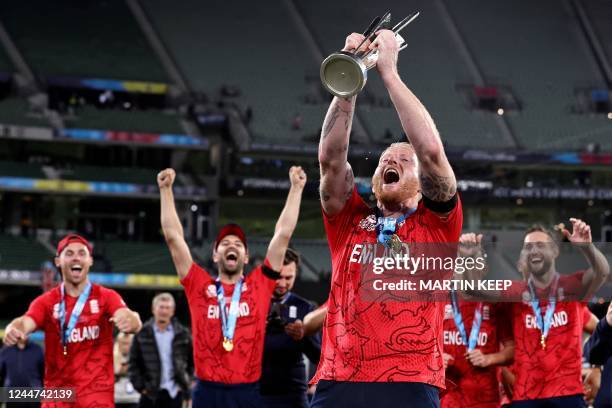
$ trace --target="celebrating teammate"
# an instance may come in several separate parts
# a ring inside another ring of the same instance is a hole
[[[172,189],[175,173],[171,168],[159,173],[158,177],[161,199],[161,222],[165,238],[182,285],[185,289],[192,319],[192,329],[194,340],[194,358],[197,382],[193,395],[193,407],[257,407],[262,405],[257,383],[260,377],[266,322],[272,296],[289,241],[297,222],[302,193],[306,182],[306,175],[300,167],[292,167],[289,174],[291,185],[285,206],[279,218],[263,265],[256,268],[244,277],[244,267],[248,262],[247,242],[244,232],[238,225],[228,224],[220,230],[214,244],[213,259],[217,266],[220,277],[215,279],[193,261],[174,204]]]
[[[372,181],[378,207],[371,209],[360,197],[355,188],[352,169],[347,160],[348,145],[356,99],[334,98],[324,121],[319,148],[321,179],[320,191],[326,229],[333,265],[331,289],[323,336],[322,354],[316,376],[319,383],[311,406],[316,408],[342,406],[362,407],[381,406],[405,406],[409,398],[411,407],[433,407],[438,405],[438,387],[444,387],[443,347],[442,342],[443,302],[364,301],[359,295],[361,265],[359,259],[364,243],[379,243],[387,247],[392,242],[457,242],[462,226],[462,210],[456,191],[455,176],[447,159],[437,130],[427,110],[400,79],[397,70],[398,47],[393,32],[383,29],[372,44],[366,42],[365,47],[378,49],[379,57],[377,67],[410,142],[393,144],[382,153]],[[344,50],[353,52],[364,39],[362,35],[354,33],[347,37]]]
[[[451,303],[445,305],[444,328],[444,357],[447,365],[446,374],[450,385],[441,400],[441,408],[497,408],[500,404],[500,398],[497,374],[498,366],[508,364],[513,360],[514,348],[510,326],[503,305],[483,302],[472,302],[464,301],[459,293],[451,292]]]
[[[140,330],[141,322],[138,314],[128,309],[119,294],[115,291],[90,282],[88,278],[88,273],[93,263],[92,246],[84,237],[71,233],[59,242],[54,263],[61,271],[63,283],[59,286],[34,299],[25,315],[13,320],[6,328],[4,343],[11,346],[37,329],[43,329],[45,336],[45,373],[44,380],[45,388],[54,387],[73,387],[76,394],[76,403],[45,403],[42,407],[114,407],[113,334],[113,323],[120,331],[131,333]]]
[[[519,267],[527,280],[523,294],[529,296],[530,302],[517,302],[513,304],[513,330],[516,344],[514,369],[516,377],[513,392],[513,407],[543,407],[552,405],[559,407],[584,407],[581,373],[582,354],[581,343],[584,320],[583,304],[576,300],[598,289],[609,276],[609,266],[605,257],[592,243],[590,227],[579,219],[571,218],[572,232],[562,229],[564,236],[582,251],[590,266],[587,270],[562,276],[557,272],[555,260],[559,255],[559,249],[551,233],[543,227],[535,227],[528,230],[524,238],[523,248],[519,262]],[[573,302],[563,300],[573,297]]]
[[[609,275],[609,265],[605,257],[592,243],[590,227],[580,219],[570,218],[572,232],[562,228],[563,235],[582,252],[589,265],[588,269],[568,275],[558,274],[556,260],[559,255],[559,247],[550,231],[541,226],[534,226],[526,231],[518,263],[518,268],[525,280],[513,284],[506,295],[510,298],[523,298],[511,305],[512,326],[515,343],[514,363],[512,369],[515,379],[512,398],[512,407],[536,408],[541,407],[584,407],[581,367],[582,359],[581,341],[585,315],[581,300],[593,293],[603,284]],[[499,299],[504,295],[490,291],[477,293],[478,295]],[[480,236],[471,235],[473,244],[480,244]]]

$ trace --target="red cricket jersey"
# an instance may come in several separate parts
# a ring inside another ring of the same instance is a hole
[[[332,258],[332,282],[323,334],[321,359],[313,382],[324,380],[366,382],[421,382],[444,388],[442,330],[444,302],[402,302],[389,300],[365,301],[359,293],[361,265],[359,259],[364,243],[377,243],[375,210],[369,207],[354,189],[351,197],[339,213],[330,217],[323,212],[328,241]],[[402,242],[418,243],[437,242],[458,242],[463,217],[460,200],[445,220],[428,210],[421,201],[416,211],[398,224],[396,233]]]
[[[64,357],[59,318],[59,305],[61,301],[61,292],[59,286],[38,297],[31,303],[26,315],[33,319],[39,329],[45,332],[45,368],[44,383],[45,387],[75,387],[76,403],[43,403],[42,407],[114,407],[113,336],[113,324],[109,320],[117,310],[126,306],[120,295],[116,291],[92,283],[91,292],[74,329],[69,336],[67,347],[67,356]],[[66,320],[68,321],[78,298],[66,295]]]
[[[515,355],[513,369],[516,379],[513,392],[513,401],[538,399],[583,394],[583,388],[581,378],[582,337],[584,314],[583,303],[575,301],[564,302],[562,298],[558,298],[549,333],[546,342],[546,348],[542,349],[540,342],[542,332],[538,328],[531,304],[527,302],[518,302],[512,304],[513,330],[515,342]],[[560,275],[557,294],[580,293],[584,271],[580,271],[571,275]],[[545,313],[548,303],[550,286],[542,290],[537,289],[540,305],[541,313]],[[528,294],[527,284],[523,283],[525,295]]]
[[[221,320],[216,290],[215,281],[203,268],[193,263],[188,273],[181,281],[186,293],[190,310],[194,343],[194,358],[196,375],[201,380],[218,382],[228,384],[251,383],[258,381],[261,375],[261,369],[266,322],[272,296],[279,274],[269,269],[270,265],[267,259],[264,263],[267,268],[257,267],[248,274],[244,280],[239,305],[239,312],[233,341],[234,349],[228,352],[222,347],[223,337]],[[228,311],[235,285],[223,283]]]
[[[452,305],[450,303],[445,305],[444,316],[444,352],[453,356],[453,359],[445,372],[450,385],[441,399],[441,408],[462,408],[466,407],[481,408],[498,408],[500,404],[497,375],[498,367],[494,366],[483,368],[475,367],[466,359],[465,355],[467,348],[454,321]],[[482,320],[476,349],[481,350],[483,354],[497,353],[500,349],[500,343],[512,338],[511,330],[509,322],[498,305],[483,302],[482,309]],[[460,299],[460,309],[467,337],[469,337],[476,308],[478,302],[467,302]]]

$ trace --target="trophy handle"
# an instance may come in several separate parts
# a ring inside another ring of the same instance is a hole
[[[356,49],[355,56],[360,57],[364,54],[368,52],[368,49],[364,52],[360,52],[358,51],[361,47],[368,39],[373,40],[376,36],[376,32],[384,25],[388,25],[390,22],[391,14],[388,10],[381,18],[378,17],[374,19],[368,28],[365,32],[371,31],[366,35],[364,34],[365,38],[359,45]]]
[[[401,31],[409,24],[415,20],[420,15],[420,11],[416,11],[418,12],[414,12],[406,17],[392,28],[392,31],[396,34],[397,34]]]

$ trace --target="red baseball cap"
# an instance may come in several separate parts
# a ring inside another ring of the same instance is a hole
[[[246,250],[247,246],[246,236],[243,229],[239,225],[231,223],[232,224],[227,224],[221,228],[219,232],[215,241],[215,250],[223,238],[229,235],[235,235],[241,240],[245,247]]]
[[[88,240],[81,236],[77,234],[71,233],[65,237],[58,243],[57,248],[56,256],[59,256],[66,247],[71,243],[76,242],[81,243],[87,247],[91,256],[93,256],[93,249],[92,245]]]

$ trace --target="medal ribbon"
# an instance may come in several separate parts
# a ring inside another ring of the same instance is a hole
[[[531,296],[531,305],[536,318],[536,324],[541,333],[543,340],[547,337],[551,327],[553,315],[556,307],[556,292],[559,279],[559,275],[556,274],[552,284],[551,291],[549,294],[549,302],[544,317],[542,316],[539,299],[537,298],[533,280],[529,277],[528,284]]]
[[[216,282],[217,296],[222,323],[222,333],[225,340],[233,341],[239,310],[239,303],[242,291],[243,278],[236,282],[228,313],[226,310],[226,303],[223,285],[218,278]]]
[[[377,211],[377,226],[376,224],[377,238],[378,242],[389,248],[393,235],[396,231],[397,225],[404,221],[406,218],[416,211],[417,208],[410,208],[407,212],[398,218],[388,217],[382,217],[382,214],[378,208]]]
[[[451,300],[453,311],[453,317],[456,326],[459,331],[464,344],[467,348],[468,351],[472,351],[476,348],[480,331],[482,320],[482,311],[483,303],[478,301],[475,311],[469,338],[467,336],[459,305],[457,294],[456,290],[451,290]]]
[[[66,316],[65,293],[65,287],[63,282],[60,287],[61,293],[61,299],[59,307],[60,333],[61,333],[62,343],[65,351],[66,349],[70,334],[74,329],[77,323],[79,317],[82,312],[91,290],[92,285],[89,281],[83,292],[79,296],[73,309],[67,327],[66,324]]]

